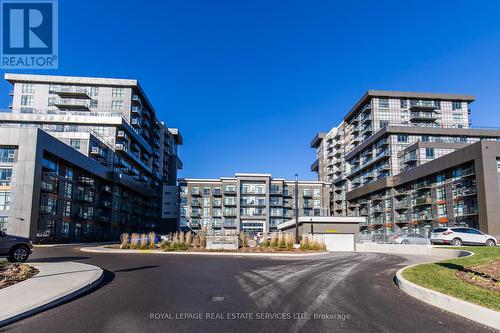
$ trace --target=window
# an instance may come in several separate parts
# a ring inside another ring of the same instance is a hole
[[[48,106],[53,106],[55,101],[55,98],[53,97],[49,97],[48,100]]]
[[[379,108],[389,108],[389,99],[385,98],[380,98],[379,101]]]
[[[92,99],[90,102],[90,107],[93,108],[97,108],[98,106],[98,100]]]
[[[69,226],[70,226],[69,222],[63,222],[62,225],[62,237],[67,238],[69,237]]]
[[[210,195],[210,187],[204,187],[203,190],[203,194],[206,195]]]
[[[70,139],[70,146],[75,149],[78,150],[81,148],[81,143],[80,139]]]
[[[314,191],[314,197],[319,197],[320,195],[320,190],[319,188],[315,188]]]
[[[123,97],[124,95],[124,88],[112,88],[112,97]]]
[[[1,191],[0,194],[0,210],[9,210],[10,208],[11,192],[9,191]]]
[[[461,108],[461,102],[457,101],[453,101],[455,102],[452,102],[452,110],[460,110]]]
[[[0,162],[5,163],[10,163],[15,162],[15,156],[16,150],[15,148],[1,147],[0,148]]]
[[[434,102],[435,104],[436,109],[439,110],[441,109],[441,101],[438,100]]]
[[[313,203],[313,207],[316,208],[321,208],[321,201],[318,199],[314,199]]]
[[[426,158],[431,159],[435,158],[434,157],[434,148],[426,148]]]
[[[34,109],[33,108],[25,107],[21,107],[20,110],[20,112],[24,114],[29,113],[33,113],[34,111]]]
[[[66,217],[70,217],[71,215],[71,202],[69,201],[65,201],[64,204],[64,208],[63,215]]]
[[[9,186],[11,185],[12,175],[12,169],[10,168],[0,168],[0,186]]]
[[[21,106],[32,106],[33,104],[33,95],[21,95]]]
[[[304,189],[303,190],[303,196],[306,197],[310,196],[310,189],[306,188]]]
[[[453,122],[456,123],[462,123],[463,121],[463,115],[461,114],[453,114]]]
[[[113,100],[111,104],[111,109],[115,110],[119,109],[123,109],[124,103],[123,101],[117,100]]]
[[[6,231],[7,227],[8,217],[6,216],[0,216],[0,231]]]
[[[93,96],[98,96],[99,92],[99,87],[91,87],[90,90],[90,95]]]
[[[383,120],[381,121],[380,122],[380,128],[384,128],[389,125],[389,121],[387,120]]]
[[[22,86],[22,93],[33,94],[34,92],[34,87],[32,83],[23,83]]]
[[[75,223],[74,236],[77,240],[78,239],[81,237],[82,231],[82,224],[80,223]]]
[[[436,199],[439,200],[444,200],[445,198],[445,191],[444,187],[438,187],[440,188],[436,188]]]
[[[430,140],[429,135],[422,135],[422,142],[429,142]]]
[[[398,142],[408,142],[408,136],[406,135],[400,134],[397,136]]]
[[[400,100],[400,107],[403,108],[407,108],[408,102],[407,104],[407,100]]]
[[[73,179],[73,169],[69,167],[67,167],[66,170],[65,178],[68,179]]]

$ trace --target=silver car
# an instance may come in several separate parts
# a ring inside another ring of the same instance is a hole
[[[431,243],[430,242],[429,238],[420,234],[415,233],[411,233],[413,234],[401,235],[394,237],[394,243],[399,244],[423,244],[427,245]]]
[[[31,240],[27,238],[18,236],[9,235],[2,231],[0,231],[0,256],[6,256],[9,262],[23,262],[27,260],[29,256],[33,251],[33,246]]]

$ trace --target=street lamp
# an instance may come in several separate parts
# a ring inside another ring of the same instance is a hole
[[[295,237],[296,243],[297,245],[299,241],[298,224],[298,216],[299,212],[298,201],[298,175],[296,172],[295,177]]]

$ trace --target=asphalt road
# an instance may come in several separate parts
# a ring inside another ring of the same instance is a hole
[[[0,332],[121,332],[260,332],[468,332],[492,332],[487,328],[425,304],[401,292],[392,281],[396,270],[409,263],[404,258],[390,255],[346,253],[331,254],[313,259],[271,259],[265,258],[134,254],[128,255],[87,253],[79,251],[79,247],[59,247],[55,248],[37,248],[30,261],[61,261],[70,260],[101,266],[105,271],[105,281],[100,287],[72,301],[0,329]]]

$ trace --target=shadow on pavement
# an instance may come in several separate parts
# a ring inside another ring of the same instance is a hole
[[[148,266],[144,266],[129,268],[116,270],[114,271],[115,273],[120,272],[130,272],[140,270],[155,268],[159,267],[160,266],[150,265]]]

